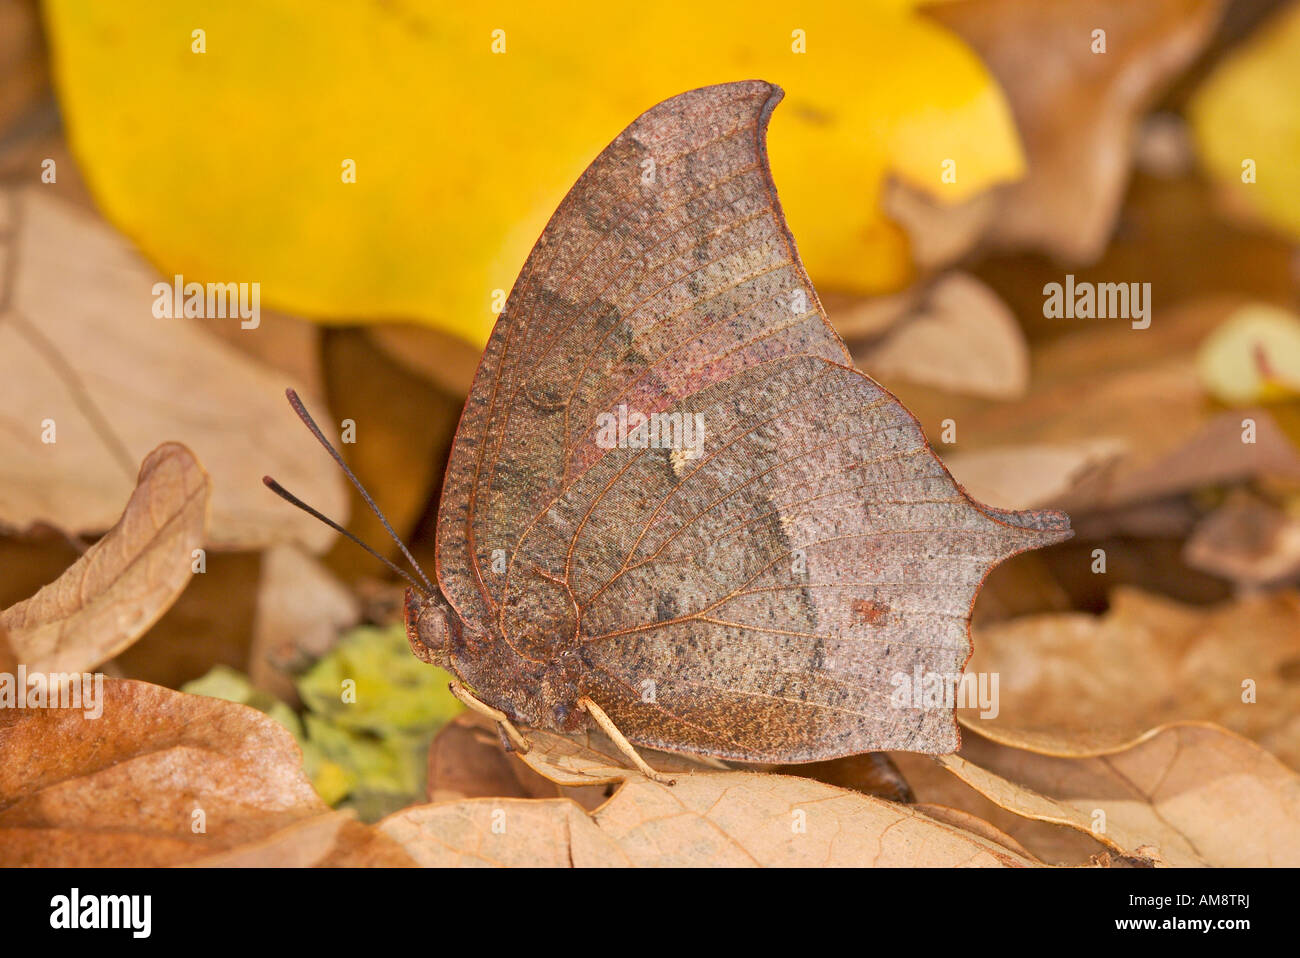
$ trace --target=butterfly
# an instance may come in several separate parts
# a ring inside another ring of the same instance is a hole
[[[949,753],[960,744],[951,704],[898,694],[902,685],[931,676],[958,677],[970,655],[969,616],[982,580],[998,561],[1070,537],[1069,517],[1055,511],[1002,511],[971,500],[934,455],[914,417],[887,391],[856,368],[824,313],[783,216],[766,155],[765,130],[783,91],[763,81],[700,88],[659,103],[628,126],[581,175],[538,239],[489,338],[461,417],[444,478],[437,524],[435,582],[427,577],[384,519],[417,574],[406,594],[407,633],[414,654],[455,674],[457,695],[495,720],[519,749],[528,745],[520,726],[571,732],[599,724],[643,771],[655,776],[634,746],[749,762],[800,763],[883,749]],[[342,466],[344,462],[291,393],[296,409]],[[344,531],[267,479],[278,493]]]

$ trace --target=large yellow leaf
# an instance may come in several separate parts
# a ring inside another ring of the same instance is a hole
[[[671,0],[653,6],[502,3],[490,13],[404,2],[358,5],[291,0],[242,3],[45,0],[57,86],[73,149],[103,210],[165,271],[197,280],[261,282],[263,304],[321,318],[415,318],[481,343],[492,325],[493,290],[508,290],[547,218],[592,157],[638,114],[662,99],[699,85],[757,77],[782,84],[790,95],[771,132],[771,161],[788,217],[814,280],[828,287],[868,293],[901,285],[910,275],[906,238],[879,213],[879,192],[888,173],[951,203],[1021,174],[1024,162],[1005,100],[978,60],[959,40],[897,0],[879,0],[816,13],[771,2],[709,4]],[[493,53],[493,30],[504,30],[505,53]],[[356,183],[343,183],[344,161],[355,161]],[[202,30],[206,53],[193,52],[195,30]],[[953,161],[955,183],[942,181],[947,160]],[[793,52],[800,30],[807,52]]]
[[[1300,236],[1300,167],[1295,160],[1300,148],[1300,100],[1294,95],[1300,80],[1300,6],[1293,5],[1272,18],[1256,34],[1224,60],[1196,94],[1188,109],[1201,159],[1214,177],[1222,182],[1236,201],[1293,237]]]

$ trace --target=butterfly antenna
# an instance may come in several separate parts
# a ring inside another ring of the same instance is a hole
[[[263,476],[263,482],[274,493],[286,501],[326,524],[362,548],[406,580],[419,591],[427,593],[426,588],[406,571],[398,566],[337,523],[292,494],[270,476]]]
[[[436,590],[405,544],[395,531],[375,502],[305,408],[296,391],[291,388],[285,391],[292,408],[321,444],[331,455],[358,491],[363,500],[379,520],[424,584],[423,591],[431,596]],[[336,523],[294,496],[269,477],[264,477],[264,482],[273,492],[322,521],[365,549],[419,588],[409,575]]]

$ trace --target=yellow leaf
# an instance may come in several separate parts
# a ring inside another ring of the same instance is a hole
[[[1203,342],[1197,356],[1198,375],[1206,390],[1226,404],[1247,405],[1255,402],[1282,400],[1300,395],[1300,318],[1288,311],[1268,304],[1252,303],[1239,308]]]
[[[1291,5],[1224,60],[1198,91],[1188,110],[1201,159],[1213,175],[1231,191],[1230,195],[1259,216],[1293,236],[1300,236],[1300,168],[1295,159],[1300,150],[1300,102],[1294,92],[1300,85],[1300,6]]]
[[[260,282],[263,305],[321,318],[416,319],[481,344],[492,328],[494,290],[508,290],[547,219],[590,159],[634,117],[662,99],[701,85],[757,77],[784,85],[789,97],[769,137],[772,165],[789,221],[814,280],[826,287],[868,293],[898,287],[910,278],[907,239],[880,213],[879,194],[888,174],[952,203],[1022,174],[1023,158],[1005,100],[977,58],[957,38],[897,0],[881,0],[816,13],[775,4],[660,2],[650,14],[635,5],[503,4],[489,12],[397,2],[357,5],[272,0],[258,5],[47,0],[45,6],[60,100],[75,154],[101,207],[164,271],[198,281]],[[943,181],[948,160],[956,180]]]

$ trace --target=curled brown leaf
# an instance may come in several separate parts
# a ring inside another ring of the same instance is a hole
[[[972,737],[961,755],[940,758],[950,771],[997,804],[1019,815],[1076,828],[1130,858],[1177,866],[1294,866],[1300,863],[1300,776],[1253,743],[1209,723],[1179,723],[1156,729],[1138,743],[1108,754],[1070,758],[1045,755]]]
[[[152,315],[159,277],[123,239],[95,217],[35,187],[0,192],[0,253],[11,266],[0,284],[0,378],[10,386],[5,415],[24,426],[0,433],[0,455],[6,466],[0,486],[0,527],[23,529],[42,522],[73,532],[99,532],[109,527],[131,487],[136,459],[165,439],[183,439],[213,472],[210,540],[225,548],[256,548],[291,539],[316,552],[333,539],[329,530],[308,516],[283,508],[256,479],[269,471],[323,511],[342,520],[347,514],[341,477],[321,465],[313,438],[284,409],[285,374],[239,353],[196,324],[222,322],[239,326],[244,320]],[[242,335],[257,336],[260,328],[239,329]]]
[[[1205,609],[1129,589],[1113,592],[1110,609],[1103,617],[1082,613],[1045,614],[976,627],[971,671],[999,675],[998,715],[982,719],[972,708],[961,711],[962,723],[988,737],[1052,754],[1085,755],[1122,748],[1137,741],[1154,726],[1177,720],[1211,720],[1251,739],[1300,770],[1300,719],[1294,707],[1299,693],[1296,664],[1300,659],[1300,596],[1290,591],[1245,597]]]
[[[0,621],[16,658],[31,669],[49,672],[81,672],[102,663],[132,643],[169,608],[191,579],[195,551],[204,545],[211,480],[189,449],[177,443],[164,443],[147,456],[140,467],[136,488],[116,525],[61,576],[29,598],[0,613]]]
[[[104,679],[98,709],[18,708],[0,710],[0,864],[93,867],[154,866],[195,862],[209,856],[265,841],[288,827],[332,812],[313,790],[301,767],[301,753],[290,732],[257,710],[218,699],[185,694],[137,681]]]

